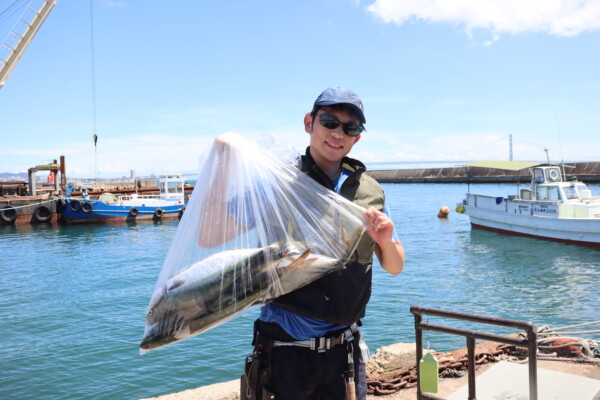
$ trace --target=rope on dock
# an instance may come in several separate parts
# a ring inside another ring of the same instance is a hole
[[[600,321],[593,321],[591,322],[578,324],[560,327],[554,328],[547,326],[543,326],[538,329],[537,336],[545,336],[568,335],[574,335],[589,334],[600,333],[600,328],[599,330],[577,331],[572,331],[562,332],[565,330],[573,328],[577,328],[587,326],[596,325],[600,324]]]
[[[13,209],[18,209],[30,207],[33,207],[48,203],[56,201],[58,199],[51,199],[42,202],[42,201],[38,203],[33,203],[25,205],[19,206],[15,206],[10,204],[6,204]],[[0,211],[2,210],[4,209],[0,209]]]
[[[589,331],[580,331],[562,332],[559,334],[563,335],[568,335],[585,334],[600,333],[600,330],[591,330]],[[551,335],[555,335],[558,333],[544,333],[543,335],[546,336]],[[542,336],[542,334],[538,334],[541,336]]]
[[[537,347],[542,352],[538,354],[536,359],[552,361],[563,361],[589,364],[600,365],[600,347],[595,340],[573,337],[569,337],[564,335],[589,334],[600,333],[600,330],[576,331],[563,331],[570,329],[600,324],[599,320],[590,322],[577,324],[554,328],[547,326],[543,326],[539,328],[537,334],[538,338]],[[514,351],[520,351],[526,355],[526,348],[516,346]],[[522,362],[526,362],[525,358]]]
[[[557,361],[573,363],[587,364],[596,365],[600,365],[600,360],[588,359],[573,358],[567,357],[557,357],[550,355],[544,355],[538,354],[536,358],[537,360],[552,361]],[[506,360],[518,364],[527,364],[529,361],[529,357],[522,359],[515,358]]]

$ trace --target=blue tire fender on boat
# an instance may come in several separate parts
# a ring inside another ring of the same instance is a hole
[[[129,211],[129,214],[132,216],[137,216],[139,212],[137,208],[135,207],[131,207]]]
[[[75,199],[70,199],[68,202],[68,206],[70,210],[74,212],[78,212],[81,211],[82,207],[82,205],[80,201]]]
[[[154,214],[157,218],[161,218],[164,212],[161,208],[157,208],[154,213]]]
[[[50,208],[44,205],[40,205],[37,209],[36,208],[33,214],[34,219],[38,222],[47,222],[51,220],[52,216],[52,212]]]
[[[90,213],[93,209],[93,205],[89,202],[85,202],[81,203],[81,208],[84,213]]]
[[[17,218],[17,210],[14,206],[9,205],[1,210],[0,211],[0,217],[4,222],[9,223],[13,223]]]

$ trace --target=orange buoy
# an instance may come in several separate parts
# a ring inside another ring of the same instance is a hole
[[[442,206],[439,211],[438,213],[438,217],[441,218],[447,218],[448,214],[450,213],[450,209],[446,206]]]

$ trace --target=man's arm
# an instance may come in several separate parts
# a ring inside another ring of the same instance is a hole
[[[405,261],[405,257],[404,248],[401,242],[393,240],[394,225],[390,218],[385,214],[377,210],[371,206],[365,213],[365,224],[367,228],[367,233],[376,243],[374,251],[381,265],[385,270],[394,275],[398,275],[403,269]]]

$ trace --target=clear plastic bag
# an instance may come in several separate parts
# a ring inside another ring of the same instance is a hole
[[[364,233],[364,209],[320,185],[289,162],[234,133],[226,133],[216,138],[211,148],[201,157],[199,177],[176,232],[159,275],[147,312],[145,331],[139,350],[144,353],[213,328],[253,304],[266,302],[303,286],[334,270],[344,266]]]

